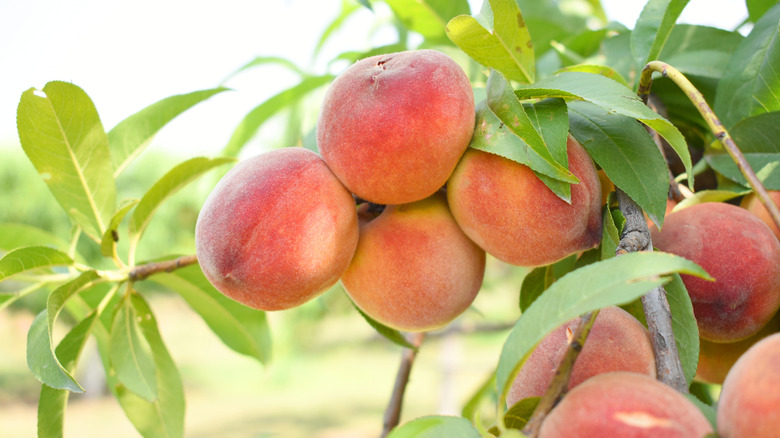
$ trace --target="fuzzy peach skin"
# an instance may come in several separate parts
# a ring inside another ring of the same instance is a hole
[[[195,233],[197,256],[202,269],[209,281],[226,296],[253,308],[265,310],[280,310],[295,307],[317,296],[336,283],[347,267],[356,248],[359,230],[354,199],[316,153],[302,148],[286,148],[264,153],[240,162],[219,181],[205,202],[197,221]]]
[[[526,166],[497,155],[469,148],[448,181],[447,192],[451,210],[458,223],[467,235],[490,254],[507,263],[522,266],[541,266],[557,261],[569,255],[595,247],[600,241],[602,229],[600,181],[591,158],[580,144],[570,136],[567,145],[570,170],[581,182],[571,186],[571,205],[560,199]]]
[[[444,185],[471,140],[475,122],[475,109],[472,88],[462,68],[445,54],[432,50],[417,50],[373,56],[356,62],[337,77],[327,90],[316,129],[318,148],[328,165],[349,190],[361,198],[377,204],[396,204],[413,202],[428,197]]]
[[[646,375],[627,372],[611,372],[597,375],[580,384],[567,394],[542,423],[538,438],[604,438],[609,437],[632,438],[702,438],[713,432],[712,426],[695,405],[673,388]]]
[[[656,378],[656,364],[649,333],[645,327],[632,315],[619,307],[613,306],[601,309],[572,370],[568,387],[571,389],[594,375],[607,372],[619,371],[636,372]],[[576,318],[554,330],[539,343],[517,375],[507,395],[507,405],[511,406],[518,401],[528,397],[543,396],[554,377],[555,372],[568,347],[570,338],[579,325],[580,318]]]
[[[462,313],[471,305],[482,284],[486,259],[485,252],[465,236],[451,216],[443,193],[439,192],[428,198],[411,204],[387,206],[383,212],[372,221],[361,215],[359,243],[353,260],[341,279],[344,288],[357,306],[374,319],[390,327],[405,331],[428,331],[443,327]]]
[[[746,210],[730,204],[712,202],[693,205],[674,212],[667,217],[660,233],[655,226],[651,228],[652,242],[658,249],[684,257],[699,264],[714,278],[714,282],[687,275],[681,276],[691,298],[701,338],[716,342],[735,342],[752,336],[768,323],[780,306],[780,243],[764,223]]]
[[[717,384],[722,384],[729,371],[740,357],[752,346],[760,340],[780,330],[780,312],[771,319],[769,323],[759,330],[759,332],[748,338],[740,341],[728,343],[718,343],[700,339],[700,348],[699,359],[696,374],[696,380],[708,383]]]
[[[745,196],[740,205],[742,207],[759,217],[762,221],[768,225],[778,239],[780,239],[780,230],[772,219],[768,211],[754,192]],[[774,204],[780,206],[780,191],[774,191],[770,190],[768,193]]]
[[[780,432],[780,361],[780,333],[776,333],[758,342],[739,358],[725,379],[717,406],[717,427],[720,438],[776,438]]]

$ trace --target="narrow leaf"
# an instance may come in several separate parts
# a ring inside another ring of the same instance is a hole
[[[138,326],[137,315],[129,299],[125,299],[115,315],[109,341],[109,357],[118,380],[129,390],[141,397],[151,402],[157,398],[157,385],[155,364],[148,344],[142,341]]]
[[[415,419],[396,428],[388,435],[388,438],[480,438],[481,436],[467,418],[450,416],[427,416]]]
[[[768,11],[755,25],[750,33],[737,48],[726,68],[724,75],[718,84],[713,109],[728,130],[744,118],[766,112],[780,111],[780,95],[777,91],[780,87],[780,69],[776,66],[780,65],[780,2]]]
[[[756,23],[771,7],[777,4],[777,0],[746,0],[746,4],[749,16],[749,21]]]
[[[327,27],[321,34],[313,51],[313,58],[316,58],[325,44],[336,31],[341,28],[344,22],[355,12],[360,9],[360,5],[348,0],[342,0],[341,10],[339,14]]]
[[[745,37],[737,32],[705,26],[691,25],[677,25],[673,29],[665,46],[658,58],[686,74],[716,78],[720,78],[723,74],[733,53]]]
[[[692,165],[691,158],[686,141],[678,129],[667,120],[650,109],[628,88],[617,82],[600,75],[580,72],[564,72],[544,79],[531,86],[521,86],[515,92],[519,99],[526,99],[560,97],[569,100],[575,99],[586,100],[599,106],[611,113],[621,114],[638,120],[652,128],[668,141],[672,148],[676,151],[683,163],[688,174],[692,175]],[[689,181],[689,186],[693,188],[693,177]]]
[[[386,326],[375,320],[355,305],[355,308],[371,327],[375,329],[377,332],[390,341],[402,347],[403,347],[415,350],[417,349],[397,330]]]
[[[653,222],[660,226],[663,220],[668,195],[669,183],[667,165],[657,146],[643,126],[630,117],[609,113],[603,109],[587,102],[573,101],[569,103],[570,128],[573,136],[578,140],[604,171],[609,179],[627,194],[646,212]]]
[[[226,297],[212,286],[202,273],[199,266],[190,266],[167,273],[159,273],[149,279],[168,288],[183,297],[188,304],[195,310],[209,327],[222,341],[225,345],[237,352],[256,359],[262,363],[266,363],[270,360],[271,352],[271,336],[265,312],[248,307]]]
[[[504,345],[498,365],[496,382],[497,390],[500,395],[499,405],[504,404],[507,391],[523,360],[546,334],[565,322],[587,312],[608,306],[628,303],[655,287],[667,283],[670,279],[660,276],[678,272],[709,278],[706,272],[696,264],[683,258],[665,253],[653,252],[651,253],[632,253],[591,264],[571,272],[557,280],[539,297],[531,305],[522,315],[510,333]]]
[[[8,252],[0,260],[0,281],[16,274],[38,268],[57,266],[68,266],[73,264],[73,260],[66,254],[56,249],[46,246],[30,246],[28,247],[18,248]]]
[[[307,74],[302,70],[293,62],[285,58],[272,56],[259,56],[251,60],[228,75],[222,82],[223,84],[232,78],[245,71],[253,68],[268,65],[276,65],[284,67],[293,72],[301,76],[305,76]]]
[[[679,16],[689,0],[649,0],[644,7],[631,34],[631,50],[635,60],[640,66],[644,66],[647,62],[657,59]]]
[[[128,117],[115,126],[108,134],[114,177],[118,176],[146,147],[158,131],[168,123],[186,110],[207,99],[229,89],[222,87],[197,91],[185,94],[170,96],[155,103]]]
[[[107,257],[113,257],[116,246],[116,242],[119,240],[118,229],[121,222],[129,212],[139,201],[138,199],[127,199],[129,200],[124,200],[117,211],[111,219],[108,227],[103,235],[101,242],[101,253]]]
[[[493,68],[512,80],[528,83],[533,83],[535,76],[535,60],[532,42],[522,14],[515,0],[490,0],[483,3],[483,12],[478,16],[460,15],[450,20],[446,27],[448,38],[476,61],[487,67]]]
[[[28,366],[35,377],[43,383],[57,389],[65,389],[75,392],[83,392],[83,388],[78,384],[67,369],[61,364],[55,353],[52,334],[54,323],[66,301],[75,294],[93,284],[99,277],[96,271],[88,271],[83,273],[78,277],[52,291],[47,300],[47,307],[35,318],[28,332],[27,345],[27,358]]]
[[[134,210],[129,226],[129,231],[133,240],[138,240],[150,221],[154,213],[164,200],[171,196],[190,182],[215,167],[224,164],[235,161],[233,158],[218,158],[212,159],[201,157],[197,157],[188,160],[176,166],[153,185],[144,195]]]
[[[79,87],[67,82],[48,82],[41,91],[32,88],[23,93],[17,111],[17,126],[23,149],[59,203],[77,225],[81,226],[88,235],[97,238],[102,234],[115,207],[116,189],[113,177],[107,137],[92,101]]]
[[[684,375],[689,385],[693,382],[699,359],[699,332],[690,297],[679,275],[674,273],[672,281],[665,285],[664,289],[666,293],[672,316],[672,328]]]
[[[460,14],[468,14],[470,10],[468,0],[384,0],[407,29],[418,33],[428,40],[437,41],[446,40],[445,28],[449,20]]]
[[[299,100],[308,93],[330,82],[335,77],[332,75],[324,75],[304,78],[300,83],[277,94],[262,103],[250,111],[235,129],[227,145],[222,152],[222,155],[234,157],[238,155],[240,151],[266,121],[283,109]]]
[[[63,389],[55,389],[42,384],[38,405],[38,437],[62,437],[64,433],[64,419],[67,402],[70,392]],[[81,321],[68,332],[56,348],[56,355],[68,372],[73,373],[79,358],[89,337],[97,315],[94,311]]]
[[[62,251],[67,251],[69,245],[66,241],[53,234],[48,231],[42,229],[28,224],[16,223],[0,223],[0,251],[9,251],[13,249],[28,246],[52,246]]]

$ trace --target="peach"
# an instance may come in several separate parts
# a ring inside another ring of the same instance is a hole
[[[450,214],[444,193],[438,192],[432,196],[414,203],[388,206],[372,221],[369,215],[361,215],[359,241],[353,260],[341,279],[344,288],[356,305],[372,318],[392,328],[407,331],[428,331],[443,327],[467,309],[475,298],[482,284],[486,258],[485,253],[462,232]]]
[[[473,93],[469,80],[460,66],[445,54],[432,50],[417,50],[374,56],[358,61],[339,75],[326,91],[316,130],[318,146],[323,158],[334,173],[352,193],[368,201],[379,204],[397,204],[414,202],[430,196],[444,185],[470,142],[475,123],[475,111]]]
[[[539,434],[539,438],[565,438],[569,437],[588,438],[618,437],[625,438],[700,438],[714,431],[706,418],[692,402],[671,387],[643,374],[624,372],[612,372],[595,375],[576,387],[554,408],[543,422]]]
[[[646,328],[633,316],[619,307],[612,306],[601,309],[573,368],[568,387],[571,389],[596,374],[615,371],[623,371],[641,373],[655,378],[656,374],[655,358],[649,334]],[[577,318],[559,327],[545,337],[537,346],[519,372],[513,383],[507,396],[507,404],[511,406],[518,401],[528,397],[542,396],[552,381],[556,370],[568,347],[571,335],[578,327],[581,318]]]
[[[197,220],[195,235],[198,260],[207,279],[223,294],[250,307],[265,310],[281,310],[297,306],[317,296],[336,283],[349,264],[357,244],[359,229],[354,199],[315,152],[301,148],[286,148],[264,153],[240,162],[221,179],[207,198]]]
[[[776,332],[780,329],[780,312],[774,316],[770,322],[749,338],[739,341],[728,343],[719,343],[700,339],[700,349],[698,365],[696,373],[696,379],[703,382],[715,384],[722,384],[729,371],[739,358],[753,345],[760,340]]]
[[[778,239],[780,239],[780,230],[772,219],[768,211],[754,192],[745,196],[741,202],[740,206],[746,209],[761,219],[762,221],[768,225]],[[768,193],[774,204],[780,206],[780,191],[769,190]]]
[[[780,333],[775,333],[751,346],[737,361],[725,379],[717,406],[717,427],[721,438],[741,437],[760,438],[777,437],[780,430],[780,369]]]
[[[651,230],[653,243],[658,249],[690,259],[700,265],[714,278],[714,282],[687,275],[681,276],[690,295],[701,338],[716,342],[735,342],[752,336],[768,323],[780,306],[780,243],[765,223],[746,210],[730,204],[715,202],[709,202],[690,206],[674,212],[667,217],[660,233],[654,226]]]
[[[570,136],[567,143],[570,170],[581,182],[571,185],[571,205],[559,198],[526,166],[497,155],[473,149],[467,150],[447,184],[448,200],[454,217],[467,235],[490,254],[507,263],[522,266],[538,266],[550,264],[572,254],[595,247],[600,242],[602,229],[601,202],[602,196],[599,178],[591,158],[580,144]]]

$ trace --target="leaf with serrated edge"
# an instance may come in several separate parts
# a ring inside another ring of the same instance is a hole
[[[551,331],[563,323],[590,311],[613,305],[618,305],[630,302],[656,287],[668,282],[670,278],[661,276],[677,272],[710,278],[704,270],[693,262],[671,254],[659,252],[642,252],[628,254],[587,265],[560,278],[532,303],[519,319],[510,333],[504,345],[498,364],[496,382],[500,405],[504,405],[509,387],[524,360],[538,342]]]
[[[70,216],[89,236],[99,238],[115,208],[116,188],[112,172],[107,137],[93,103],[83,90],[72,84],[55,81],[47,83],[41,91],[31,88],[23,93],[17,111],[17,125],[22,148],[59,203]]]
[[[614,184],[631,197],[648,215],[655,224],[661,225],[664,217],[669,187],[669,181],[667,164],[655,143],[644,127],[632,118],[616,114],[611,114],[601,108],[589,103],[580,101],[571,101],[569,105],[570,128],[573,136],[578,140]]]
[[[269,362],[271,354],[271,337],[265,312],[245,306],[226,297],[212,286],[202,273],[199,266],[194,265],[179,269],[171,273],[159,273],[149,279],[168,288],[183,297],[188,304],[196,311],[209,327],[222,341],[227,346],[237,352],[254,358],[263,363]]]
[[[235,162],[234,158],[218,158],[212,159],[201,157],[197,157],[188,160],[176,166],[155,183],[144,195],[135,208],[129,226],[129,231],[133,240],[137,241],[145,229],[154,213],[161,203],[186,185],[209,170],[226,163]]]
[[[59,389],[65,389],[75,392],[83,392],[83,388],[77,383],[70,373],[65,369],[56,356],[52,337],[54,323],[65,303],[70,297],[94,283],[100,277],[96,271],[86,271],[76,278],[52,291],[47,300],[47,307],[35,318],[28,332],[27,345],[27,357],[28,367],[36,378],[46,385]]]
[[[649,61],[656,60],[674,27],[679,16],[689,0],[649,0],[645,5],[638,19],[634,30],[631,34],[631,50],[636,62],[643,67]]]
[[[149,346],[143,341],[139,331],[137,317],[128,295],[115,315],[109,341],[109,357],[118,380],[129,390],[152,403],[157,397],[157,385],[155,364]]]
[[[38,436],[45,437],[63,436],[64,430],[64,418],[67,401],[70,393],[66,390],[52,388],[46,385],[42,385],[38,405]],[[72,373],[88,339],[97,316],[96,312],[93,312],[70,330],[60,342],[56,349],[56,355],[67,370]]]
[[[185,94],[170,96],[148,106],[123,120],[108,132],[108,138],[114,177],[118,176],[145,148],[157,132],[168,123],[186,110],[207,99],[229,89],[222,87],[197,91]]]
[[[46,246],[29,246],[12,250],[6,253],[0,260],[0,281],[1,281],[13,275],[38,268],[57,266],[69,266],[73,264],[73,260],[66,254],[56,249]]]
[[[486,21],[484,14],[477,16],[459,15],[450,20],[446,27],[447,35],[454,43],[475,60],[485,66],[496,69],[510,79],[525,83],[533,83],[535,76],[535,61],[533,47],[530,36],[521,12],[515,0],[490,0],[483,4],[483,8],[490,8],[492,12],[492,30],[487,29],[480,21]]]
[[[514,93],[521,99],[531,99],[555,97],[560,97],[569,100],[576,99],[589,101],[612,113],[621,114],[638,120],[647,125],[663,137],[677,153],[683,163],[690,178],[688,180],[689,187],[693,188],[692,163],[690,153],[685,139],[678,129],[670,122],[650,109],[628,88],[618,82],[597,74],[578,72],[563,72],[544,79],[530,86],[520,86]]]

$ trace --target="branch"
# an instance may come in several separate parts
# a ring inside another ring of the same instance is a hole
[[[645,66],[641,74],[638,89],[639,97],[646,103],[648,102],[649,92],[652,85],[652,73],[656,71],[672,80],[687,96],[697,109],[715,136],[719,140],[768,211],[775,224],[780,228],[780,209],[774,204],[767,191],[728,132],[706,102],[703,96],[683,74],[668,64],[658,61],[652,61]]]
[[[563,358],[557,368],[551,383],[542,397],[522,432],[530,438],[536,438],[543,421],[556,404],[560,401],[567,389],[572,371],[576,360],[583,347],[587,337],[595,321],[599,311],[597,310],[583,315]]]
[[[385,412],[383,428],[381,436],[383,438],[387,436],[393,428],[399,424],[404,393],[409,380],[412,366],[416,357],[417,352],[425,336],[425,332],[413,333],[410,341],[415,349],[403,348],[402,357],[391,397]]]
[[[143,280],[154,274],[162,272],[168,272],[197,263],[197,256],[193,254],[194,255],[183,256],[175,259],[158,262],[149,263],[137,266],[130,270],[128,274],[128,279],[131,281],[136,281]]]
[[[656,360],[656,371],[658,380],[671,386],[683,394],[688,393],[688,386],[682,368],[673,332],[671,311],[663,287],[656,287],[641,298]],[[626,220],[625,226],[616,252],[617,256],[631,252],[640,251],[652,251],[652,243],[649,230],[641,209],[635,202],[620,189],[616,189],[620,209]]]

